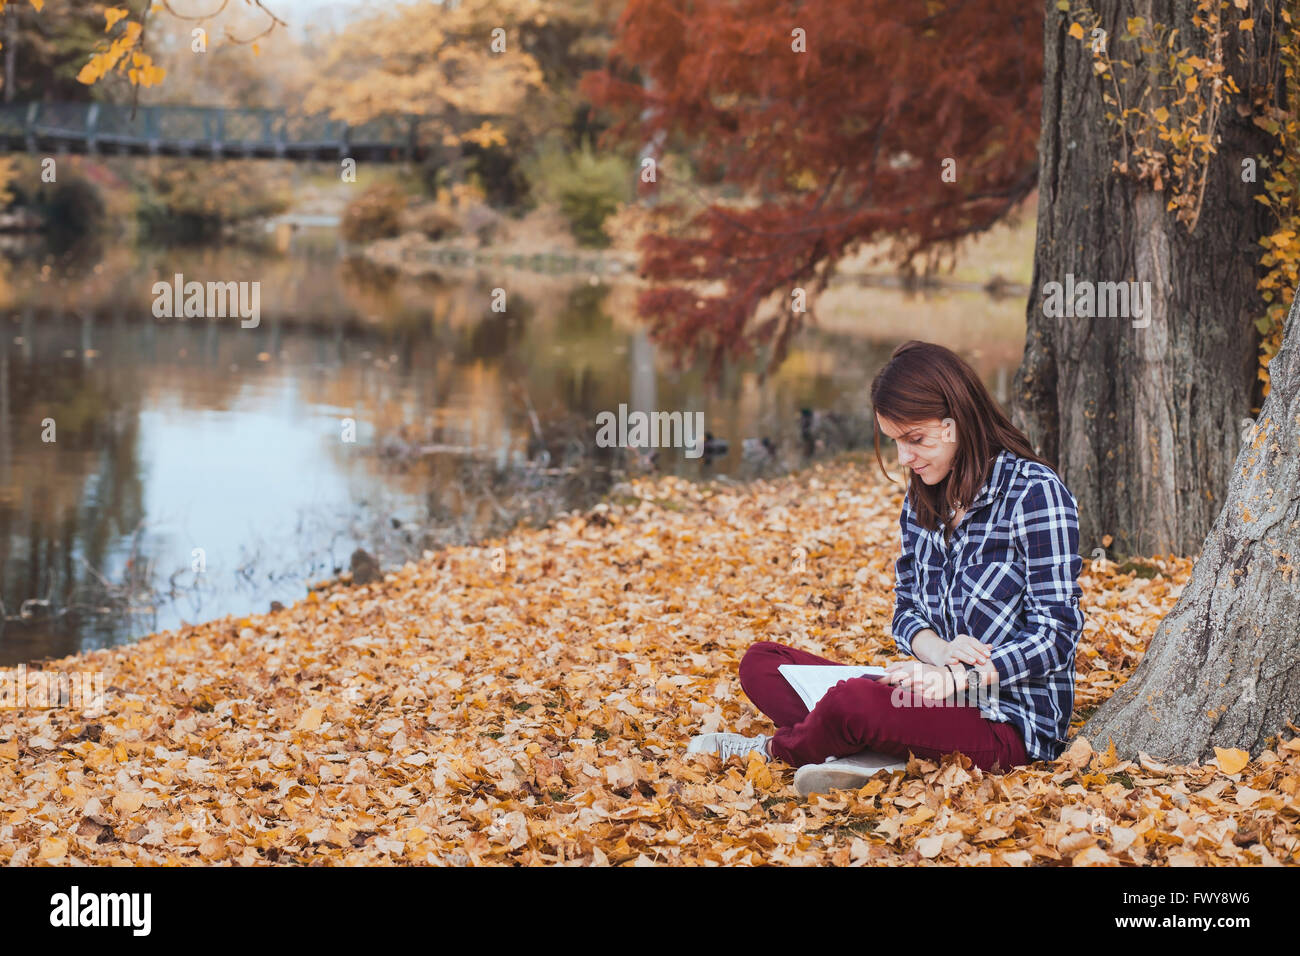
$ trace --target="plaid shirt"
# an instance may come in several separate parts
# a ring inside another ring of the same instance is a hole
[[[1085,619],[1080,609],[1077,501],[1054,471],[1004,449],[997,455],[991,474],[954,532],[951,544],[945,544],[943,526],[929,532],[920,526],[907,495],[901,516],[902,552],[896,563],[895,609],[891,631],[900,653],[912,655],[911,638],[924,628],[932,628],[946,642],[964,633],[992,646],[990,658],[999,680],[971,698],[986,718],[1018,726],[1031,760],[1053,760],[1063,752],[1074,700],[1074,656]]]

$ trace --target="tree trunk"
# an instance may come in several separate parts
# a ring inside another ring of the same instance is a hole
[[[1257,362],[1259,337],[1252,321],[1264,311],[1255,286],[1261,273],[1259,238],[1269,230],[1269,211],[1252,198],[1263,186],[1242,181],[1242,158],[1269,156],[1271,139],[1227,102],[1216,126],[1222,137],[1210,165],[1200,215],[1193,233],[1165,209],[1169,196],[1112,170],[1112,161],[1126,156],[1102,95],[1113,82],[1095,74],[1091,46],[1067,35],[1072,19],[1047,0],[1042,133],[1039,149],[1039,205],[1033,285],[1028,305],[1026,350],[1015,383],[1012,417],[1043,457],[1053,462],[1080,504],[1080,549],[1090,555],[1108,533],[1118,554],[1195,553],[1223,503],[1242,425],[1258,401]],[[1150,316],[1113,318],[1048,317],[1044,312],[1047,283],[1068,283],[1067,274],[1076,282],[1150,282]],[[1158,0],[1137,3],[1101,0],[1096,4],[1115,60],[1131,55],[1131,45],[1118,46],[1128,17],[1140,16],[1178,29],[1178,45],[1196,45],[1204,34],[1189,21],[1196,5]],[[1249,56],[1237,55],[1234,35],[1225,46],[1225,67],[1245,92],[1253,65],[1258,81],[1266,51],[1253,52],[1257,36],[1271,36],[1280,0],[1268,0],[1257,14],[1256,34],[1243,33]]]
[[[1271,388],[1255,427],[1249,429],[1234,466],[1226,499],[1179,602],[1161,623],[1134,675],[1094,713],[1080,732],[1099,750],[1113,740],[1121,759],[1132,759],[1139,749],[1156,759],[1185,764],[1214,757],[1213,747],[1238,748],[1253,754],[1276,743],[1276,733],[1300,718],[1300,579],[1300,374],[1300,298],[1292,302],[1281,349],[1270,363]]]

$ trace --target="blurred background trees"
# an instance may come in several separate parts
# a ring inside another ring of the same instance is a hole
[[[1295,179],[1297,112],[1295,23],[1282,0],[1200,0],[1182,7],[1163,1],[1139,17],[1117,0],[986,0],[899,5],[889,0],[718,0],[471,0],[360,5],[332,28],[253,3],[232,5],[216,20],[186,20],[182,3],[148,13],[144,4],[49,0],[38,13],[30,3],[9,3],[4,12],[6,100],[137,96],[144,103],[295,107],[358,123],[396,112],[436,118],[422,128],[429,157],[417,166],[370,169],[344,190],[333,167],[187,160],[78,161],[57,188],[40,186],[27,156],[0,164],[8,204],[70,223],[131,223],[147,233],[207,236],[313,203],[338,210],[348,241],[511,242],[525,236],[536,246],[636,247],[647,280],[636,307],[657,342],[720,373],[725,360],[761,354],[775,368],[845,259],[866,257],[914,279],[950,268],[959,249],[1040,196],[1034,280],[1027,308],[1026,359],[1015,391],[1016,419],[1086,500],[1085,544],[1143,552],[1194,549],[1211,522],[1237,447],[1229,428],[1259,411],[1300,260]],[[1095,281],[1155,281],[1155,331],[1098,337],[1082,322],[1060,330],[1041,314],[1041,286],[1068,273]],[[126,183],[131,200],[94,204],[95,180]],[[209,29],[209,52],[193,52],[192,24]],[[1210,492],[1193,506],[1186,492],[1194,485]],[[130,85],[161,70],[167,82]]]

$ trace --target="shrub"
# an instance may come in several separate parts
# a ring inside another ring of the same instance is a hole
[[[405,211],[402,217],[402,223],[405,230],[419,232],[433,240],[441,239],[459,232],[461,228],[459,217],[448,205],[434,201],[420,203]]]
[[[207,239],[218,235],[226,224],[276,215],[289,207],[291,192],[287,174],[266,161],[236,160],[217,162],[191,159],[167,158],[146,166],[139,172],[137,218],[146,235],[183,241]]]
[[[494,241],[502,224],[502,216],[485,203],[470,203],[466,209],[462,218],[462,228],[465,233],[476,237],[480,245],[488,245]]]
[[[604,248],[610,244],[610,238],[604,229],[606,219],[632,197],[632,170],[624,159],[614,154],[595,155],[587,143],[579,151],[568,151],[552,146],[543,148],[530,165],[530,180],[535,197],[541,201],[555,204],[567,221],[574,237],[581,245]]]
[[[104,201],[98,188],[83,176],[73,174],[62,177],[44,197],[41,211],[50,232],[73,234],[82,234],[93,231],[102,224],[105,212]]]
[[[365,241],[399,235],[402,231],[403,217],[407,204],[407,197],[401,188],[391,183],[378,183],[368,188],[346,208],[340,226],[341,235],[349,241]]]

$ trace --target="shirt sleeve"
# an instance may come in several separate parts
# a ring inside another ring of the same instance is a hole
[[[911,509],[905,497],[904,506],[900,517],[901,553],[895,564],[895,608],[891,626],[891,634],[900,653],[913,657],[911,640],[919,631],[932,626],[922,611],[922,606],[917,593],[917,576],[915,570],[915,550],[916,536],[911,527]]]
[[[1079,606],[1080,589],[1077,580],[1083,562],[1078,552],[1079,535],[1076,500],[1059,480],[1044,479],[1031,482],[1012,512],[1012,536],[1028,570],[1024,599],[1026,626],[990,651],[990,661],[995,666],[1000,684],[1007,685],[1070,667],[1085,620]]]

